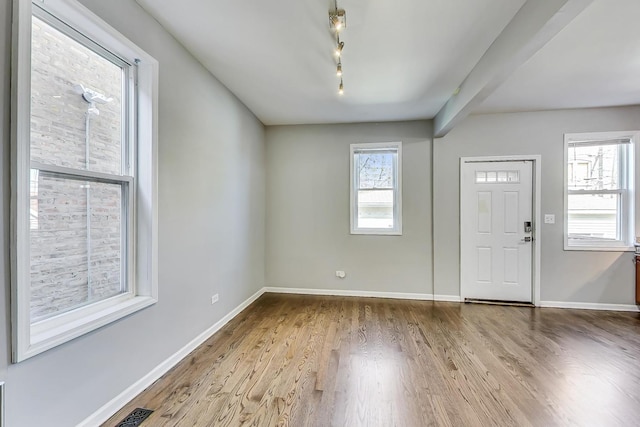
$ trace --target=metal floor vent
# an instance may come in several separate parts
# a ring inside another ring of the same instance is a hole
[[[469,298],[465,298],[463,303],[474,303],[478,304],[497,305],[511,306],[524,307],[535,307],[534,303],[526,302],[509,301],[495,300],[488,300]]]
[[[143,421],[149,417],[154,411],[152,410],[141,408],[136,408],[115,427],[136,427],[141,425]]]

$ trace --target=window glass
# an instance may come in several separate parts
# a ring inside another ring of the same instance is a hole
[[[568,233],[572,238],[579,239],[603,239],[616,240],[620,238],[620,228],[618,219],[620,216],[620,196],[617,194],[570,194],[568,197]]]
[[[31,159],[41,163],[107,173],[120,174],[122,169],[122,98],[124,73],[122,68],[35,16],[32,18],[31,87]]]
[[[122,173],[123,142],[122,119],[123,68],[105,57],[107,52],[98,53],[38,17],[32,16],[30,155],[32,161],[42,164],[41,169],[32,168],[30,174],[30,271],[31,275],[30,316],[33,323],[124,292],[127,287],[123,277],[123,258],[122,233],[123,209],[122,196],[125,183],[109,184],[48,171],[49,164],[82,172],[87,171],[118,175]]]
[[[121,189],[118,185],[61,178],[47,172],[40,172],[38,179],[38,229],[31,230],[31,320],[37,321],[78,307],[96,301],[116,295],[124,291],[121,279]]]
[[[569,169],[570,174],[568,176],[569,189],[574,190],[580,189],[587,190],[610,190],[620,188],[619,165],[620,160],[619,157],[620,150],[618,145],[613,144],[609,145],[570,145],[568,149],[568,163],[573,166]]]
[[[394,178],[394,159],[395,153],[389,152],[362,152],[357,154],[358,180],[359,185],[357,198],[358,202],[357,208],[358,212],[357,223],[358,228],[392,228],[394,224],[393,210],[394,202],[393,182]]]

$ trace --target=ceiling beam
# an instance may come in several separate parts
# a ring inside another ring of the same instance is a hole
[[[457,93],[452,96],[434,118],[434,137],[443,137],[490,95],[521,65],[529,59],[591,4],[593,0],[527,0],[521,8],[488,49],[461,84]]]

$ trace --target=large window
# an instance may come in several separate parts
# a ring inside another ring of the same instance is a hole
[[[633,221],[634,199],[633,195],[634,169],[634,138],[632,134],[611,132],[595,134],[566,134],[565,139],[566,166],[565,207],[565,249],[605,250],[627,250],[633,245]]]
[[[17,107],[13,125],[14,177],[14,239],[16,254],[14,263],[12,308],[14,329],[13,360],[17,362],[147,306],[156,300],[155,166],[156,158],[154,121],[158,63],[74,0],[54,0],[32,3],[15,0],[17,39],[14,47],[18,59],[14,64],[14,103]]]
[[[402,234],[401,211],[401,166],[402,162],[401,149],[401,143],[373,143],[369,144],[351,144],[351,234],[379,234],[398,235]]]

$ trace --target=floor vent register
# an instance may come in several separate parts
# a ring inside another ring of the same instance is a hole
[[[142,408],[136,408],[119,423],[116,427],[136,427],[141,425],[143,421],[149,417],[153,412],[153,410],[146,409]]]

